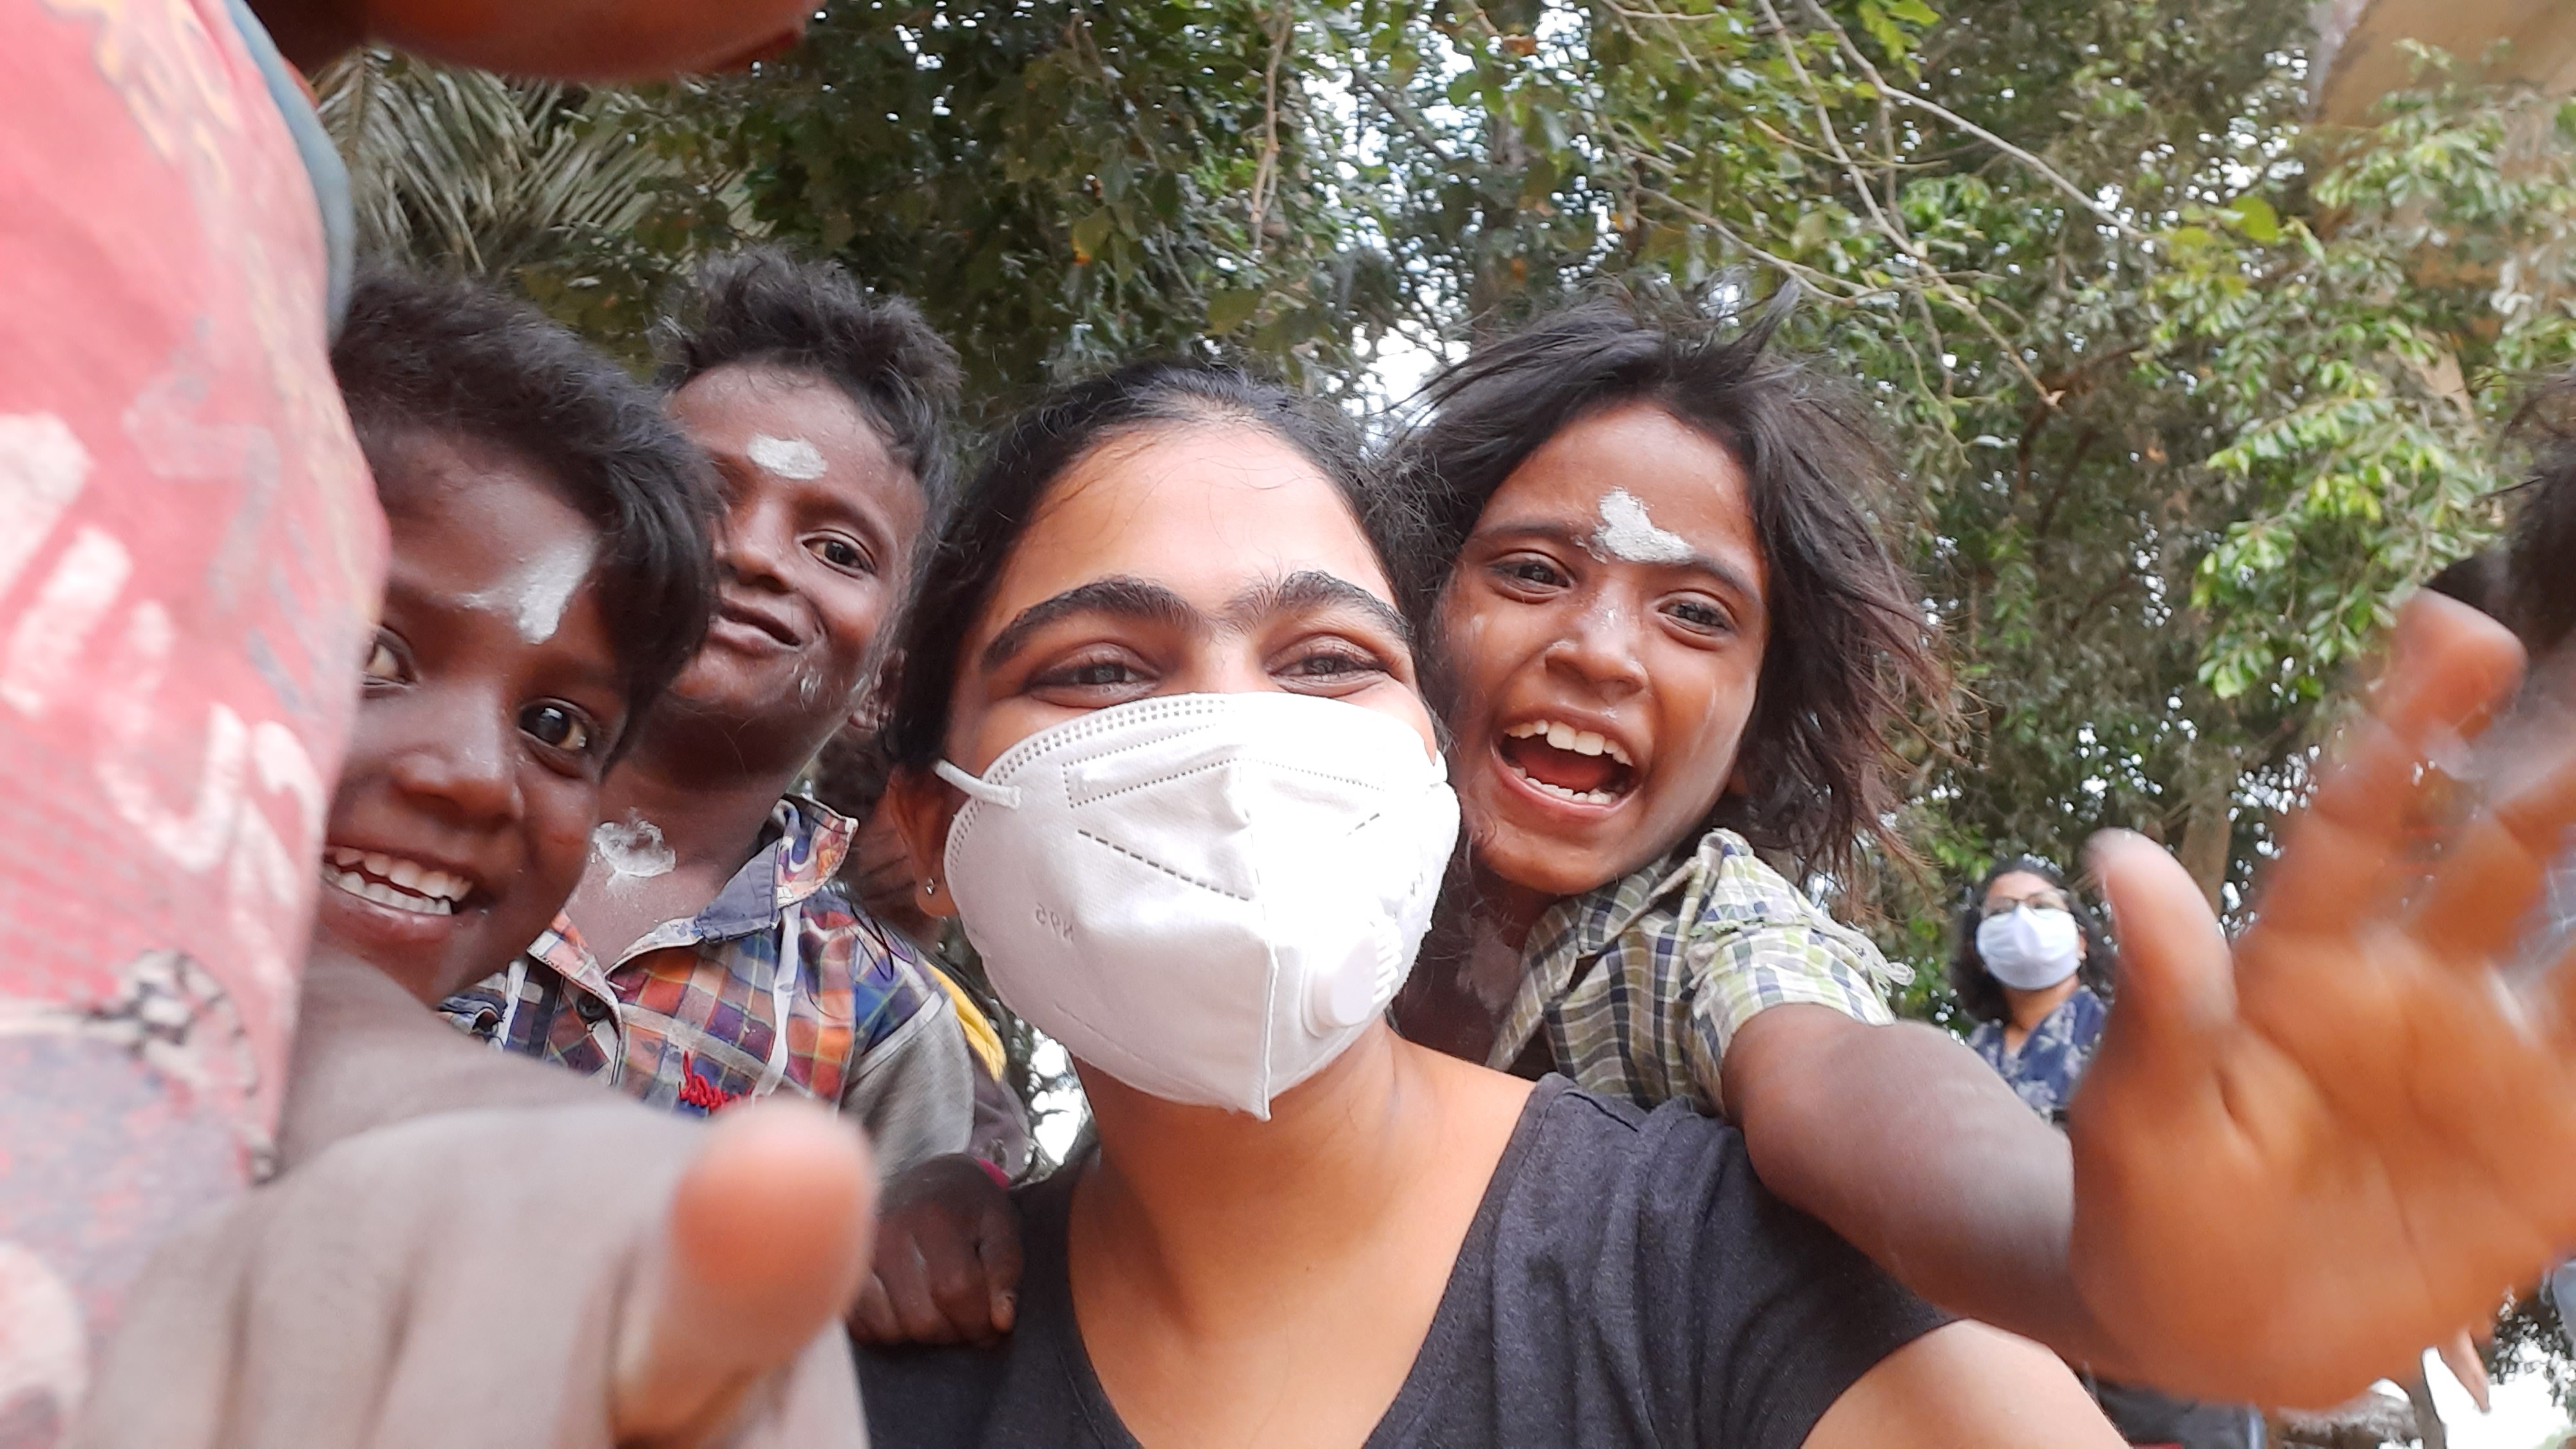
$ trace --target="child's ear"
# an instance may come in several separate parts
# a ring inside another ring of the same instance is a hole
[[[890,775],[880,807],[888,812],[914,863],[918,907],[926,916],[949,917],[958,913],[947,882],[941,872],[949,826],[964,797],[961,793],[929,771],[901,767]]]

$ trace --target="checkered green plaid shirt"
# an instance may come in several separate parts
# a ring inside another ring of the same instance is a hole
[[[1731,831],[1714,830],[1684,857],[1669,857],[1589,893],[1560,902],[1536,923],[1524,956],[1528,967],[1502,1023],[1489,1063],[1509,1070],[1543,1031],[1552,1065],[1585,1090],[1650,1106],[1687,1095],[1712,1114],[1720,1109],[1719,1065],[1734,1032],[1764,1008],[1787,1002],[1820,1003],[1871,1025],[1891,1022],[1884,993],[1912,979],[1908,968],[1886,961],[1868,938],[1829,917]]]

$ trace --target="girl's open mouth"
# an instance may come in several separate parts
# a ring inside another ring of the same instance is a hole
[[[1506,765],[1544,794],[1574,803],[1602,805],[1615,803],[1634,789],[1637,776],[1632,762],[1619,744],[1600,734],[1542,718],[1506,727],[1496,749]]]

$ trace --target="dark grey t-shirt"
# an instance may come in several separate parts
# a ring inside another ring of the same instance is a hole
[[[1563,1445],[1790,1449],[1843,1391],[1893,1350],[1946,1321],[1815,1221],[1776,1200],[1756,1181],[1737,1132],[1677,1101],[1650,1114],[1578,1091],[1556,1076],[1537,1086],[1487,1189],[1417,1360],[1366,1449],[1563,1449]],[[1070,1301],[1065,1254],[1071,1171],[1022,1192],[1026,1265],[1016,1334],[996,1347],[861,1350],[858,1359],[872,1443],[879,1449],[954,1449],[958,1446],[1133,1446],[1084,1353]]]

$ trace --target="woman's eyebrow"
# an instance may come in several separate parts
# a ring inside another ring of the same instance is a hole
[[[979,656],[979,667],[986,671],[996,670],[1025,647],[1035,632],[1058,619],[1080,612],[1094,612],[1182,629],[1204,625],[1204,616],[1170,588],[1131,576],[1110,576],[1070,588],[1024,609],[994,637]]]
[[[1330,573],[1307,569],[1242,591],[1229,602],[1224,613],[1228,622],[1239,626],[1269,615],[1339,607],[1354,609],[1366,614],[1410,648],[1414,641],[1410,624],[1392,605],[1366,589]]]

